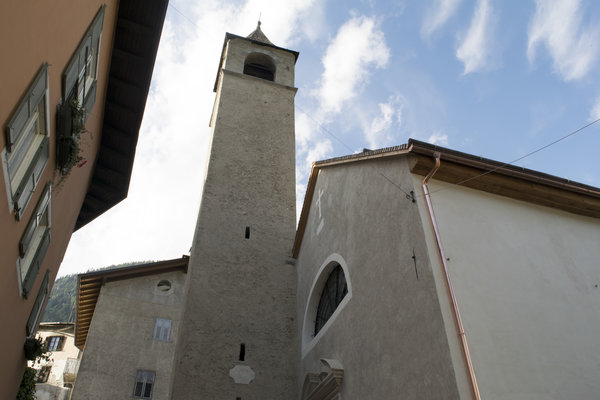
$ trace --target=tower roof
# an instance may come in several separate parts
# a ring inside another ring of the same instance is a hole
[[[260,19],[257,24],[257,28],[251,33],[246,38],[261,42],[266,44],[273,45],[273,44],[266,36],[262,31],[260,28],[261,24]]]

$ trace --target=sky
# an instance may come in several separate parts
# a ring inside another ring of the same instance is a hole
[[[261,18],[263,32],[276,45],[301,52],[296,65],[296,186],[298,214],[301,207],[312,162],[362,151],[402,144],[413,138],[471,154],[521,166],[594,186],[600,186],[598,154],[600,147],[600,122],[573,133],[600,118],[600,2],[589,0],[436,0],[423,1],[334,0],[200,0],[170,0],[139,138],[128,198],[74,234],[59,271],[59,276],[132,261],[172,259],[189,254],[200,200],[210,133],[208,124],[214,100],[213,89],[225,32],[248,36]]]

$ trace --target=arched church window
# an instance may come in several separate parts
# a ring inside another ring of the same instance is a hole
[[[250,53],[246,58],[244,65],[244,74],[253,76],[270,81],[274,81],[275,73],[275,66],[273,60],[268,56],[264,54],[260,53]]]
[[[348,292],[348,289],[344,272],[341,266],[338,264],[331,272],[322,291],[317,310],[314,333],[315,337],[317,334],[330,318],[345,296]]]

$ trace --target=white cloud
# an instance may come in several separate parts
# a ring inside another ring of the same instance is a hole
[[[464,75],[480,70],[486,66],[491,51],[493,23],[493,10],[488,0],[478,0],[468,32],[460,44],[456,52],[456,57],[464,63]]]
[[[455,13],[461,1],[462,0],[435,0],[430,7],[427,12],[422,25],[421,33],[424,37],[428,37],[443,26]]]
[[[590,119],[589,117],[590,122],[595,120],[600,119],[600,97],[598,97],[592,108],[590,112]]]
[[[399,131],[402,123],[402,104],[398,104],[400,98],[396,97],[391,97],[388,102],[378,104],[379,110],[379,114],[368,122],[363,122],[363,128],[368,145],[372,149],[384,147],[389,145],[393,145],[394,137],[393,133],[390,131],[395,122],[396,124],[394,131]]]
[[[427,142],[435,145],[448,146],[448,135],[438,131],[439,132],[434,132],[427,140]]]
[[[148,99],[139,138],[128,198],[77,232],[72,239],[60,269],[60,275],[84,271],[88,268],[139,260],[156,260],[179,257],[188,252],[191,246],[202,186],[210,133],[209,121],[214,99],[213,88],[225,31],[245,36],[255,29],[258,16],[262,10],[263,32],[277,45],[284,46],[300,37],[314,38],[315,30],[304,25],[321,6],[314,0],[295,0],[282,5],[264,0],[250,0],[241,5],[214,0],[180,1],[169,6],[153,75],[153,82]]]
[[[390,55],[390,51],[386,44],[384,33],[380,30],[376,19],[363,16],[350,18],[339,30],[336,37],[331,42],[322,61],[324,70],[321,80],[321,85],[316,92],[320,100],[322,113],[339,113],[344,103],[357,95],[360,86],[368,80],[370,67],[382,68],[387,65]]]
[[[319,37],[325,24],[324,20],[323,3],[315,0],[289,0],[283,1],[261,0],[248,0],[243,7],[239,8],[236,17],[242,27],[255,26],[260,15],[263,31],[272,42],[279,46],[288,46],[298,41],[300,34],[312,41]]]
[[[326,158],[330,155],[333,150],[333,146],[331,140],[326,139],[315,142],[307,152],[306,159],[307,163],[311,163],[314,161],[318,161]]]
[[[545,46],[553,60],[555,70],[566,80],[579,79],[586,75],[593,65],[597,57],[600,31],[596,28],[582,26],[582,12],[579,0],[536,0],[536,11],[529,25],[527,54],[531,64],[535,59],[537,47],[541,44]]]

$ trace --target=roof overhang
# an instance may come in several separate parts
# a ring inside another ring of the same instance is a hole
[[[79,229],[127,197],[132,168],[140,129],[163,25],[169,0],[120,0],[114,36],[106,94],[100,146],[89,186],[74,229]]]
[[[79,349],[83,350],[85,346],[91,323],[102,286],[108,282],[110,282],[169,272],[180,271],[187,273],[189,256],[184,256],[181,258],[119,268],[95,271],[78,275],[76,310],[75,337],[75,344]]]
[[[410,170],[414,174],[425,176],[434,168],[436,154],[440,156],[441,164],[433,178],[434,179],[540,205],[554,208],[589,217],[600,218],[600,189],[595,187],[579,183],[536,171],[460,152],[409,138],[408,144],[371,151],[367,150],[361,153],[330,159],[313,163],[293,248],[293,257],[297,258],[300,250],[319,170],[333,166],[382,158],[399,157],[408,157]]]

